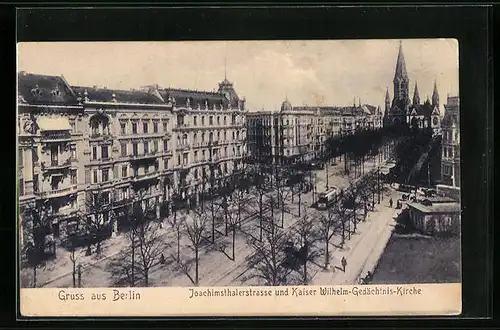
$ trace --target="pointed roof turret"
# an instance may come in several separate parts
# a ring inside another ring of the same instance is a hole
[[[432,105],[434,106],[438,106],[439,104],[439,96],[437,88],[437,83],[435,79],[434,84],[434,88],[432,96]]]
[[[390,96],[389,91],[387,86],[385,98],[385,102],[388,103],[390,102]]]
[[[396,67],[395,73],[394,80],[398,79],[403,80],[408,80],[408,78],[404,56],[402,44],[402,41],[400,41],[399,50]]]
[[[415,86],[413,100],[413,104],[416,105],[420,104],[420,99],[419,95],[418,86],[417,82],[415,82]]]

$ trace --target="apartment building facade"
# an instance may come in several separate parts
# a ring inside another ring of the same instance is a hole
[[[459,99],[458,95],[453,97],[448,97],[445,107],[445,111],[444,116],[441,122],[442,146],[441,175],[443,184],[459,188],[460,186],[460,124]]]
[[[219,91],[214,93],[197,91],[167,89],[151,86],[138,90],[115,90],[94,87],[70,86],[63,77],[37,75],[21,72],[18,77],[19,201],[21,214],[24,207],[37,201],[43,201],[50,205],[52,216],[52,234],[56,237],[66,237],[68,233],[80,230],[80,214],[85,214],[86,202],[92,195],[100,193],[108,204],[107,211],[102,214],[102,221],[109,224],[113,232],[120,231],[126,222],[127,211],[132,203],[140,199],[143,204],[154,205],[156,218],[162,216],[162,208],[177,192],[187,203],[199,201],[199,195],[210,188],[210,182],[202,182],[209,167],[219,169],[215,174],[219,179],[231,175],[240,165],[246,151],[246,136],[244,100],[239,99],[231,83],[225,79],[219,86]]]
[[[365,104],[351,107],[337,107],[333,106],[323,107],[311,107],[305,106],[293,107],[287,98],[282,104],[280,111],[276,112],[265,111],[249,112],[247,116],[248,148],[250,157],[257,159],[277,158],[281,155],[285,158],[292,158],[304,161],[308,161],[321,156],[326,149],[325,144],[328,138],[340,135],[352,134],[359,128],[368,128],[372,129],[381,128],[383,116],[380,108]]]

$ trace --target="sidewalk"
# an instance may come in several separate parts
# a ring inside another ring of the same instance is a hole
[[[365,269],[377,262],[390,236],[392,228],[394,209],[388,206],[388,202],[390,198],[396,200],[399,193],[391,190],[388,194],[385,195],[378,206],[378,211],[368,213],[366,221],[358,224],[357,232],[351,240],[346,242],[342,250],[335,247],[329,251],[333,257],[330,262],[331,268],[328,272],[323,269],[318,269],[311,282],[312,285],[348,284],[353,284],[357,283],[358,278]],[[342,257],[346,257],[347,263],[345,272],[342,271],[340,261]],[[320,266],[324,262],[320,256]]]

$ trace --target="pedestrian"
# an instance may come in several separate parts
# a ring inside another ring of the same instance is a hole
[[[392,197],[389,201],[389,204],[392,209],[393,203]]]
[[[165,264],[165,258],[163,252],[160,257],[160,264]]]
[[[341,262],[342,267],[343,271],[344,273],[347,265],[347,262],[345,257],[342,257]]]

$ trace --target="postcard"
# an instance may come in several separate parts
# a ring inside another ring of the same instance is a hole
[[[18,44],[17,110],[18,154],[18,246],[20,306],[22,316],[286,316],[457,315],[461,313],[460,162],[458,40],[452,39],[379,40],[178,41],[172,42],[26,42]]]

